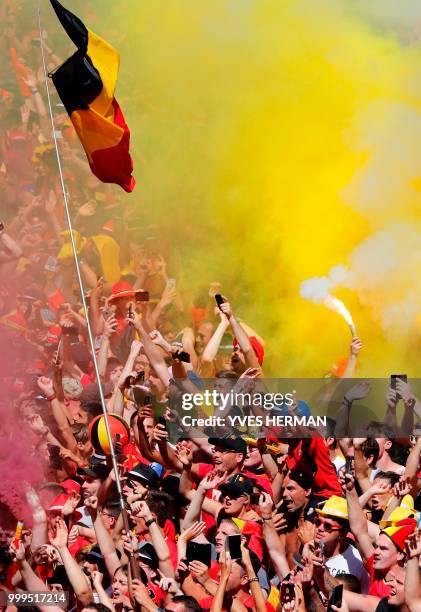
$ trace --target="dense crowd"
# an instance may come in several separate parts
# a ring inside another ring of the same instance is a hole
[[[68,593],[67,603],[26,599],[27,610],[127,611],[133,610],[186,612],[200,610],[303,612],[312,610],[421,612],[421,460],[421,405],[405,377],[393,379],[385,397],[384,421],[370,423],[364,438],[346,437],[353,404],[369,396],[369,383],[355,381],[344,394],[336,418],[328,418],[326,428],[304,432],[299,428],[251,431],[227,426],[195,427],[182,422],[182,395],[203,393],[205,380],[212,379],[217,392],[260,393],[264,385],[265,345],[270,343],[239,318],[228,296],[214,298],[230,290],[209,281],[209,292],[193,302],[180,291],[176,270],[155,228],[155,237],[133,228],[133,219],[114,188],[95,181],[70,124],[53,93],[56,124],[75,233],[103,393],[113,431],[130,432],[126,441],[114,435],[118,475],[113,469],[104,432],[94,440],[89,425],[103,414],[64,211],[38,53],[39,35],[22,2],[3,0],[0,13],[5,32],[1,42],[5,66],[0,78],[0,190],[2,205],[0,233],[0,334],[3,346],[1,410],[9,412],[30,443],[23,451],[39,468],[39,479],[25,484],[25,503],[30,519],[14,533],[10,521],[17,509],[2,504],[0,522],[0,601],[9,612],[20,608],[18,597],[7,603],[7,596],[32,593]],[[347,362],[326,384],[354,376],[362,341],[353,337]],[[229,405],[230,414],[265,415],[258,401],[249,406],[246,395],[241,405]],[[310,414],[310,407],[295,395],[283,413],[293,416]],[[45,41],[49,69],[62,62]],[[117,479],[121,479],[124,511],[118,494]],[[399,426],[396,412],[403,404],[403,419]],[[195,412],[205,420],[214,410]]]

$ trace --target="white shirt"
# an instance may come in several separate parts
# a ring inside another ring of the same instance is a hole
[[[361,586],[361,594],[367,594],[369,589],[370,581],[368,572],[365,569],[359,551],[354,546],[348,545],[346,549],[341,553],[326,560],[326,566],[329,572],[333,577],[342,574],[349,574],[353,575],[359,579]]]

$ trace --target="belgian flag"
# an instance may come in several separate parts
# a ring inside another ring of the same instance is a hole
[[[111,45],[85,27],[81,20],[65,8],[56,0],[50,0],[56,14],[66,32],[77,48],[76,52],[62,65],[50,75],[61,99],[70,117],[86,153],[93,174],[102,182],[119,184],[125,191],[130,192],[134,189],[135,181],[132,176],[133,164],[129,151],[130,133],[121,110],[114,96],[119,67],[119,54]]]

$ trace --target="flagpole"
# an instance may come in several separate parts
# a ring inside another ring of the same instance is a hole
[[[108,414],[95,349],[94,338],[91,327],[81,271],[77,253],[76,245],[73,233],[73,226],[69,208],[68,198],[64,181],[62,166],[56,133],[48,81],[48,76],[45,58],[44,43],[41,22],[41,14],[38,0],[37,11],[41,53],[45,85],[52,131],[52,135],[55,149],[63,199],[68,227],[70,232],[70,240],[72,248],[76,271],[77,278],[80,290],[83,307],[94,368],[99,390],[100,399],[110,450],[112,465],[113,466],[124,526],[127,534],[130,534],[130,529],[122,489],[120,476],[108,419]],[[133,554],[130,554],[130,564],[133,578],[140,577],[139,567],[135,561]]]

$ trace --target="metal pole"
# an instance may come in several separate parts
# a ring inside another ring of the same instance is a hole
[[[51,123],[52,133],[55,149],[65,211],[70,234],[70,238],[76,270],[77,277],[80,290],[84,313],[86,320],[88,336],[96,378],[98,383],[99,393],[110,450],[112,465],[115,473],[115,477],[124,526],[127,532],[129,532],[129,526],[127,512],[125,508],[124,500],[118,466],[117,462],[108,419],[108,415],[95,350],[94,338],[91,328],[80,266],[78,258],[76,246],[73,233],[73,228],[63,174],[61,160],[55,128],[54,117],[49,88],[42,30],[40,8],[38,3],[38,23],[40,39],[40,44],[46,92]],[[133,577],[139,577],[140,575],[138,564],[135,561],[134,557],[130,554],[130,564]]]

